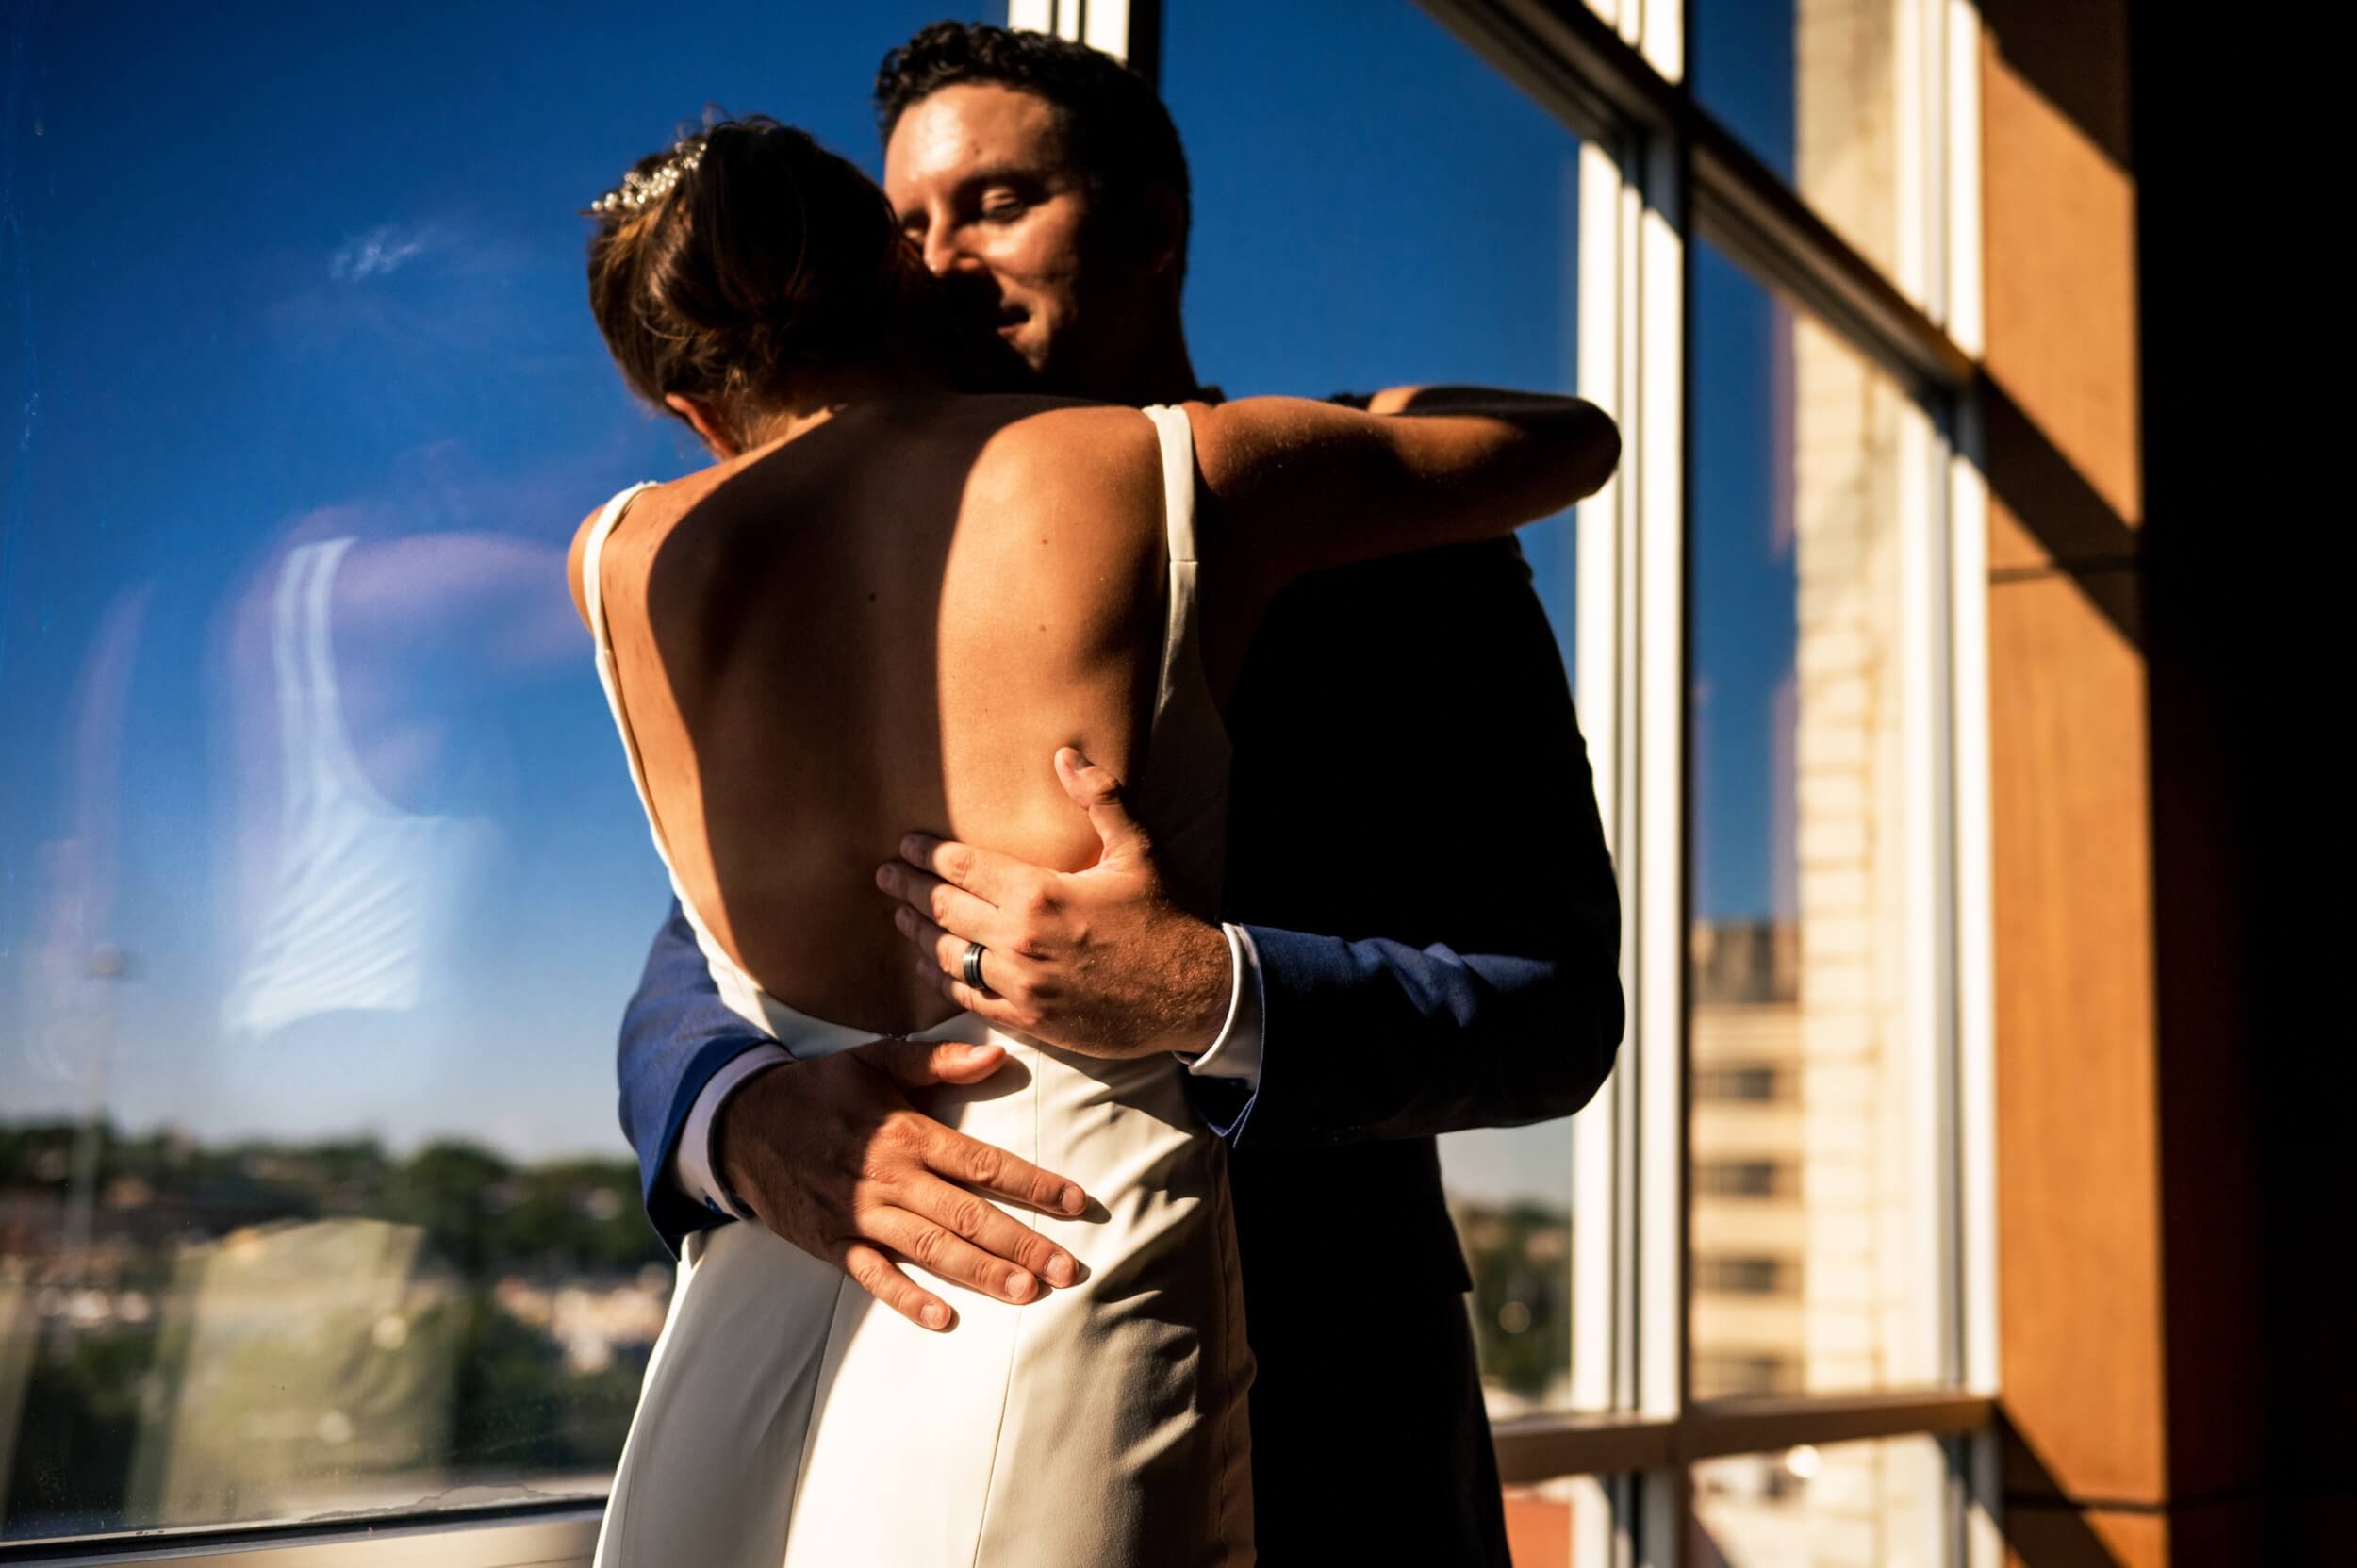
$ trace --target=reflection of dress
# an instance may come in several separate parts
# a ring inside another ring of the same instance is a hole
[[[1250,1470],[1244,1395],[1250,1378],[1223,1151],[1192,1116],[1174,1058],[1109,1063],[1039,1048],[963,1013],[918,1037],[1001,1043],[1012,1063],[985,1084],[913,1095],[927,1114],[1080,1183],[1108,1212],[1080,1221],[1010,1211],[1074,1253],[1088,1276],[1077,1286],[1016,1307],[928,1278],[960,1315],[950,1333],[931,1334],[880,1305],[843,1274],[754,1224],[733,1224],[692,1236],[607,1508],[598,1560],[602,1568],[696,1563],[701,1568],[1227,1568],[1251,1560]],[[1223,846],[1228,743],[1202,677],[1196,640],[1192,439],[1182,410],[1154,409],[1162,447],[1171,565],[1169,615],[1147,772],[1137,801],[1184,883],[1215,890]],[[721,950],[680,889],[723,999],[802,1059],[861,1046],[873,1035],[799,1014],[766,992]],[[588,536],[582,570],[600,668],[643,801],[647,798],[606,636],[598,573],[603,541],[635,490],[616,497]]]
[[[363,773],[345,731],[331,642],[331,594],[337,570],[354,540],[346,537],[301,545],[288,552],[276,586],[272,615],[272,653],[283,777],[274,863],[261,916],[238,979],[223,1001],[223,1028],[231,1033],[258,1034],[335,1009],[408,1011],[427,996],[468,879],[490,837],[482,819],[412,814],[387,801]]]

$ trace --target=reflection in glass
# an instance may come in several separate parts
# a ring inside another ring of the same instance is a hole
[[[1711,371],[1697,391],[1694,495],[1690,990],[1692,1395],[1696,1398],[1842,1392],[1937,1380],[1937,1213],[1925,1156],[1930,1042],[1907,1026],[1908,956],[1920,940],[1904,897],[1909,836],[1928,830],[1902,767],[1904,637],[1927,633],[1900,623],[1898,491],[1910,428],[1923,418],[1892,383],[1706,246],[1696,252],[1695,359]]]
[[[1331,0],[1273,8],[1246,0],[1196,0],[1168,9],[1163,87],[1193,164],[1197,247],[1188,279],[1187,318],[1197,372],[1233,395],[1271,391],[1312,395],[1424,382],[1568,388],[1574,386],[1578,141],[1415,7]],[[1474,1278],[1475,1339],[1493,1416],[1568,1403],[1571,1350],[1571,1125],[1560,1121],[1523,1129],[1461,1132],[1441,1140],[1451,1203]],[[1573,640],[1574,542],[1568,517],[1525,529],[1519,537],[1568,669]]]
[[[672,1268],[648,1226],[614,1112],[616,1027],[666,899],[563,580],[563,549],[585,510],[627,482],[698,467],[701,452],[629,404],[585,308],[580,207],[706,102],[785,113],[874,167],[867,90],[880,54],[942,8],[723,7],[714,27],[655,27],[621,6],[569,8],[561,27],[509,7],[233,8],[162,25],[153,8],[91,3],[9,12],[8,193],[0,373],[13,419],[0,508],[0,1533],[6,1540],[602,1493],[667,1303]]]
[[[1829,224],[1887,272],[1897,273],[1902,191],[1899,55],[1916,0],[1696,0],[1689,36],[1690,73],[1698,99],[1762,160],[1792,185]]]
[[[1690,1560],[1699,1568],[1935,1568],[1948,1560],[1946,1538],[1949,1453],[1937,1439],[1906,1437],[1727,1457],[1695,1464]]]

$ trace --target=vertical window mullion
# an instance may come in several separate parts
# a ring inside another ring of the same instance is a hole
[[[1633,1040],[1638,1069],[1640,1323],[1673,1330],[1640,1333],[1636,1407],[1650,1416],[1674,1416],[1684,1409],[1683,1159],[1685,832],[1685,458],[1688,432],[1683,364],[1687,299],[1680,150],[1664,140],[1650,142],[1643,153],[1644,202],[1638,223],[1639,359],[1635,580],[1638,622],[1635,731],[1638,793],[1633,863],[1622,868],[1635,887]]]
[[[1582,1411],[1626,1410],[1635,1404],[1629,1331],[1634,1304],[1624,1288],[1633,1279],[1633,1233],[1624,1200],[1634,1188],[1624,1175],[1624,1156],[1634,1148],[1623,1129],[1630,1074],[1624,1069],[1613,1074],[1582,1116],[1573,1144],[1574,1284],[1574,1406]],[[1634,841],[1626,812],[1633,751],[1624,732],[1635,666],[1627,642],[1633,631],[1625,571],[1633,487],[1617,477],[1581,507],[1577,518],[1576,705],[1587,739],[1600,816],[1616,866],[1628,866]],[[1624,151],[1591,139],[1580,149],[1578,390],[1626,424],[1633,399],[1632,245],[1628,243],[1633,201]],[[1624,996],[1633,990],[1634,973],[1625,942],[1620,959]],[[1621,888],[1624,930],[1633,916],[1625,880]]]
[[[1633,1042],[1637,1062],[1637,1407],[1647,1415],[1678,1420],[1687,1408],[1690,1345],[1686,1282],[1688,1196],[1686,971],[1688,781],[1686,777],[1688,457],[1691,431],[1686,359],[1690,301],[1687,239],[1689,150],[1677,137],[1665,135],[1646,139],[1639,164],[1643,200],[1636,219],[1637,398],[1635,555],[1637,796],[1635,858],[1622,872],[1635,885]],[[1683,1465],[1637,1481],[1635,1514],[1640,1561],[1649,1568],[1674,1568],[1682,1560],[1689,1477]]]

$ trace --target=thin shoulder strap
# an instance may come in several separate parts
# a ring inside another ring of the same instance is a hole
[[[602,581],[602,555],[606,543],[623,513],[639,493],[651,487],[652,482],[640,482],[618,493],[607,503],[585,540],[582,566],[584,600],[596,648],[602,652],[610,648],[610,639],[604,612]]]
[[[1174,707],[1213,715],[1200,652],[1199,608],[1200,593],[1195,519],[1197,487],[1192,425],[1183,407],[1156,405],[1142,410],[1156,427],[1161,453],[1168,568],[1167,614],[1154,724],[1157,734],[1165,730]]]
[[[583,547],[583,599],[593,634],[596,668],[621,742],[633,784],[637,793],[655,850],[664,867],[680,907],[704,956],[723,1001],[741,1015],[754,1020],[764,1016],[761,988],[715,938],[680,879],[648,784],[638,746],[619,692],[618,664],[612,649],[602,595],[602,558],[606,541],[632,501],[652,484],[644,481],[613,497],[593,526]]]
[[[1232,746],[1207,676],[1202,652],[1202,569],[1198,558],[1198,482],[1192,423],[1182,407],[1152,407],[1143,410],[1154,423],[1160,439],[1167,549],[1167,615],[1158,688],[1145,767],[1135,780],[1133,806],[1154,826],[1164,867],[1190,900],[1210,907],[1216,903],[1227,843],[1226,817]]]
[[[668,869],[671,865],[668,849],[645,777],[638,746],[618,690],[618,674],[612,648],[602,594],[602,561],[604,545],[630,503],[652,483],[641,481],[611,498],[585,541],[582,563],[583,597],[593,636],[596,668],[624,750],[631,778],[640,799],[653,842]]]
[[[1169,556],[1173,562],[1195,562],[1197,558],[1195,521],[1195,468],[1191,422],[1183,407],[1154,405],[1142,410],[1156,427],[1161,449],[1166,535]]]

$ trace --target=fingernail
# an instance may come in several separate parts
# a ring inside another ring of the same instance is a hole
[[[1077,1185],[1066,1183],[1059,1195],[1059,1207],[1065,1211],[1076,1214],[1081,1212],[1085,1205],[1085,1197]]]
[[[1051,1284],[1060,1288],[1069,1287],[1078,1276],[1075,1263],[1068,1257],[1059,1256],[1051,1260],[1046,1270],[1047,1278]]]
[[[888,891],[890,883],[891,874],[890,866],[879,866],[874,875],[874,881],[879,887]]]
[[[1029,1294],[1033,1282],[1030,1275],[1027,1271],[1014,1270],[1006,1277],[1006,1291],[1009,1296],[1019,1300]]]
[[[948,1321],[948,1310],[938,1302],[926,1305],[921,1311],[920,1316],[925,1326],[936,1329],[946,1329]]]
[[[907,907],[903,906],[894,911],[893,919],[896,927],[905,933],[909,930],[910,916]]]

